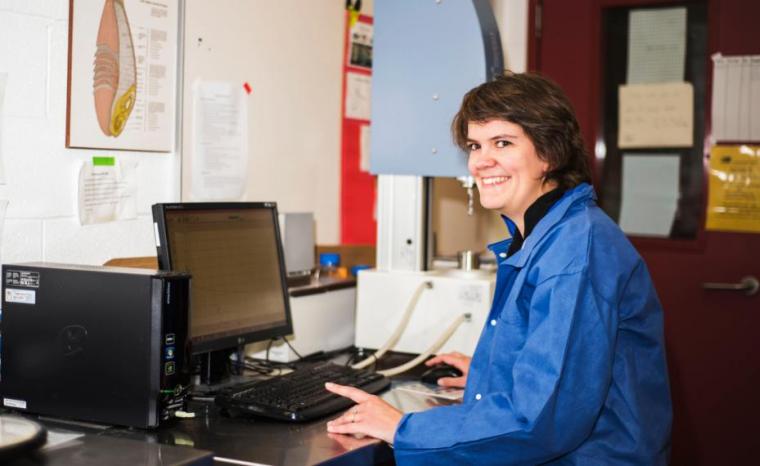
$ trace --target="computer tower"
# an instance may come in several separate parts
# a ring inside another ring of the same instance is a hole
[[[2,265],[2,319],[0,323],[0,390],[4,407],[48,416],[145,428],[156,427],[183,406],[189,380],[186,367],[190,275],[142,269],[69,265],[46,263]]]

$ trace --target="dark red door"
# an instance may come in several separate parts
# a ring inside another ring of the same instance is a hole
[[[680,210],[697,212],[692,233],[665,239],[631,238],[649,266],[665,311],[666,339],[674,412],[672,465],[723,465],[758,464],[757,444],[760,439],[760,292],[750,297],[739,291],[715,291],[703,289],[703,284],[708,282],[739,283],[744,276],[760,277],[760,234],[714,232],[703,229],[707,186],[705,169],[710,148],[708,136],[700,139],[691,163],[696,163],[697,179],[684,205],[679,205]],[[701,94],[703,134],[709,136],[709,109],[712,66],[709,57],[711,53],[734,54],[760,54],[760,36],[757,32],[760,18],[760,0],[711,0],[700,2],[683,2],[632,0],[530,0],[531,34],[528,66],[556,80],[567,92],[575,105],[594,167],[597,188],[602,197],[614,192],[615,170],[604,169],[611,153],[598,149],[604,141],[605,118],[605,81],[609,64],[606,24],[610,9],[649,7],[668,5],[695,5],[703,10],[704,28],[698,27],[689,33],[705,34],[704,74]]]

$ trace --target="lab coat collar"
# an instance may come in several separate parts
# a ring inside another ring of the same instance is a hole
[[[509,265],[521,269],[525,264],[533,249],[554,225],[562,219],[571,206],[578,202],[595,200],[596,196],[592,186],[586,183],[581,184],[567,191],[549,210],[544,217],[540,220],[531,233],[525,240],[520,251],[507,258],[506,254],[512,241],[511,238],[497,242],[488,245],[488,249],[494,252],[498,265]],[[516,224],[506,216],[501,215],[512,237],[516,228]]]

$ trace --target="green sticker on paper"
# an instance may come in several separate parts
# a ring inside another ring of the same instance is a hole
[[[93,157],[92,160],[93,166],[114,166],[115,164],[115,158],[113,157]]]

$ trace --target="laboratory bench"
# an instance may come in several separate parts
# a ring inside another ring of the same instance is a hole
[[[46,427],[50,444],[32,455],[6,464],[10,466],[42,466],[106,464],[115,466],[194,464],[235,465],[354,465],[361,464],[394,465],[392,448],[385,443],[374,439],[332,434],[327,434],[326,421],[342,413],[307,423],[289,423],[242,415],[231,416],[222,412],[212,401],[190,400],[186,411],[194,413],[194,418],[171,420],[152,430],[69,422],[28,416]],[[404,412],[418,411],[450,402],[397,389],[399,384],[416,379],[422,367],[408,375],[394,378],[391,388],[380,395],[384,399]],[[396,365],[397,360],[386,365]]]

